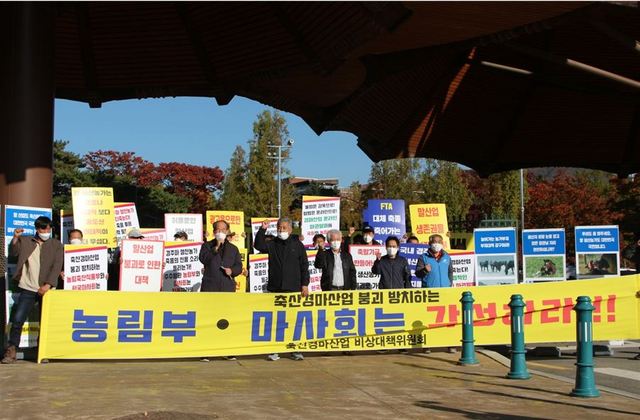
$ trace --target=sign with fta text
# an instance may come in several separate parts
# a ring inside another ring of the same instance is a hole
[[[406,233],[405,210],[405,204],[404,200],[368,200],[368,206],[363,213],[363,219],[374,231],[374,239],[383,243],[390,236],[395,236],[400,239]]]
[[[412,233],[417,236],[421,243],[428,243],[429,237],[434,234],[440,234],[443,238],[444,248],[447,250],[451,249],[449,237],[447,234],[449,232],[446,209],[446,204],[414,204],[410,205],[410,213]]]
[[[306,246],[313,244],[313,236],[319,233],[325,235],[330,229],[339,229],[340,215],[340,197],[303,196],[302,209],[302,225],[301,229],[303,237],[303,244]]]
[[[122,259],[120,269],[120,291],[153,291],[157,292],[161,290],[163,275],[164,243],[159,241],[124,239],[121,246],[122,252]]]
[[[576,275],[578,279],[587,279],[601,277],[620,276],[620,257],[619,230],[617,225],[610,225],[606,226],[575,226]]]
[[[64,250],[64,290],[82,290],[107,291],[108,258],[107,246],[75,245],[65,245]]]

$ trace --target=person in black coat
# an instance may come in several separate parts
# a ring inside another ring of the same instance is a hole
[[[290,219],[286,218],[280,218],[277,223],[277,237],[270,241],[266,241],[266,230],[268,226],[267,220],[263,222],[255,237],[254,246],[259,252],[269,254],[269,266],[267,291],[273,293],[299,292],[304,297],[309,295],[308,287],[310,279],[308,268],[308,260],[305,248],[297,236],[291,236],[292,226]],[[293,360],[302,361],[305,357],[299,352],[293,352],[291,356]],[[280,359],[278,352],[267,356],[267,360],[275,361]]]
[[[326,234],[332,251],[325,251],[322,247],[318,252],[314,264],[315,267],[322,270],[321,285],[322,291],[339,290],[353,290],[357,289],[356,269],[351,255],[342,248],[342,233],[338,230],[331,230]],[[340,269],[336,272],[336,263],[340,264]]]
[[[376,260],[372,268],[372,273],[380,275],[379,289],[392,289],[411,288],[411,274],[408,262],[404,257],[397,255],[400,243],[398,238],[394,236],[389,236],[385,243],[386,245],[387,255],[381,257],[379,252],[376,253]]]
[[[204,272],[200,292],[236,292],[236,286],[235,277],[242,273],[243,268],[242,261],[238,248],[233,244],[228,241],[227,236],[229,229],[227,222],[223,220],[215,221],[213,226],[214,232],[214,239],[203,244],[200,251],[199,260],[204,266]]]
[[[299,292],[304,296],[308,295],[308,286],[310,278],[308,268],[308,260],[305,248],[298,238],[291,236],[292,227],[289,218],[280,218],[277,225],[277,237],[271,241],[265,241],[265,235],[269,223],[265,220],[256,235],[254,246],[259,252],[269,254],[269,267],[267,291],[272,293]]]

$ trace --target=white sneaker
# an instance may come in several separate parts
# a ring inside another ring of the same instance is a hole
[[[210,362],[210,359],[206,358],[201,358],[200,361],[203,362]]]
[[[296,361],[299,361],[304,360],[304,356],[299,352],[295,352],[291,354],[291,358]]]
[[[274,353],[267,356],[267,360],[272,361],[276,361],[280,359],[278,353]]]
[[[235,361],[238,359],[234,356],[224,356],[223,358],[228,361]]]

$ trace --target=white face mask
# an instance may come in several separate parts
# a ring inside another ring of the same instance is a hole
[[[443,247],[444,246],[440,243],[435,243],[431,244],[431,249],[436,253],[442,251]]]
[[[373,236],[369,235],[364,235],[364,241],[367,243],[371,243],[373,239]]]
[[[340,249],[341,243],[341,241],[332,241],[331,240],[330,245],[333,250],[336,250]]]
[[[226,238],[226,234],[223,232],[218,232],[214,234],[215,238],[218,242],[223,242]]]
[[[70,240],[70,244],[75,245],[81,245],[83,243],[82,239],[75,238]]]
[[[387,254],[392,257],[396,255],[398,251],[398,248],[394,247],[387,247],[386,250],[387,250]]]
[[[284,231],[282,232],[278,232],[278,237],[283,240],[287,240],[289,237],[289,232]]]
[[[51,232],[46,232],[48,233],[38,233],[38,235],[42,241],[47,241],[51,236]]]

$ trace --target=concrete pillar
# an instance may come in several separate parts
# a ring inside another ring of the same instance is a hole
[[[0,5],[0,92],[0,203],[7,204],[43,207],[51,207],[52,196],[53,134],[55,85],[54,80],[54,49],[55,7],[44,3],[16,2]]]

